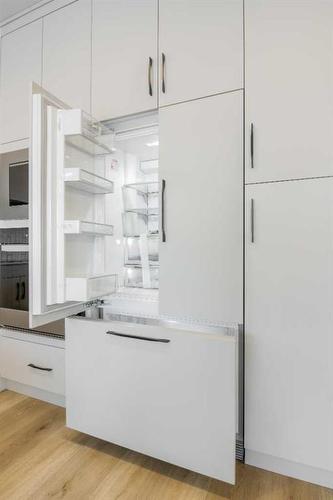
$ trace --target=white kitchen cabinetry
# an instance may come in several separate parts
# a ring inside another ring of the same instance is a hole
[[[144,0],[139,2],[135,0],[93,0],[93,43],[92,66],[92,109],[93,115],[100,120],[112,118],[157,108],[157,0]]]
[[[283,1],[245,0],[245,50],[246,112],[245,134],[246,138],[246,183],[333,175],[333,150],[332,146],[333,124],[333,102],[332,83],[333,79],[332,32],[333,3],[325,0],[297,0]]]
[[[208,0],[204,1],[182,0],[159,0],[159,43],[161,74],[160,89],[160,104],[165,105],[237,89],[243,88],[243,2],[239,0]]]
[[[64,406],[65,386],[65,344],[63,339],[49,337],[44,335],[30,334],[26,332],[17,331],[5,328],[0,329],[0,374],[2,378],[2,386],[0,380],[0,389],[6,388]]]
[[[239,91],[167,107],[160,110],[160,178],[164,184],[162,196],[162,209],[165,219],[161,221],[162,233],[160,245],[160,313],[168,315],[220,322],[242,323],[242,136],[242,110],[243,92]]]
[[[1,131],[0,133],[1,143],[7,143],[27,139],[30,133],[30,108],[31,82],[34,81],[40,84],[42,71],[42,20],[38,20],[2,37],[1,40],[1,115],[0,119],[1,125]]]
[[[61,348],[43,344],[8,337],[4,335],[1,340],[2,344],[1,355],[1,373],[3,378],[47,391],[52,393],[65,395],[65,355],[64,346]]]
[[[131,449],[222,480],[233,483],[235,479],[236,388],[235,383],[236,338],[222,333],[191,331],[182,329],[113,321],[94,321],[74,318],[66,320],[66,378],[67,426]]]
[[[246,344],[246,383],[245,440],[246,456],[250,463],[269,468],[269,455],[296,464],[288,469],[300,474],[300,464],[328,471],[333,470],[333,369],[332,358],[333,346],[332,323],[333,281],[333,179],[314,179],[247,186],[246,192]]]
[[[71,106],[78,107],[90,112],[91,106],[91,6],[91,0],[80,0],[46,16],[43,20],[43,87]]]

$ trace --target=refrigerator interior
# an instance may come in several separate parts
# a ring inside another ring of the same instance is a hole
[[[107,150],[101,153],[92,154],[73,140],[73,135],[66,136],[65,145],[64,202],[65,238],[64,266],[66,294],[66,300],[88,300],[125,290],[132,294],[136,292],[140,295],[149,290],[156,294],[158,289],[159,253],[159,190],[158,167],[158,112],[108,122],[100,128],[97,142],[107,144]]]

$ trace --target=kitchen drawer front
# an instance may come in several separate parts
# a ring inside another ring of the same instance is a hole
[[[50,346],[7,337],[1,337],[0,365],[1,366],[1,377],[17,382],[57,394],[65,395],[65,352],[63,348]]]
[[[235,338],[220,334],[191,332],[161,327],[116,322],[67,319],[66,324],[66,391],[67,425],[80,431],[209,476],[233,483],[235,471],[236,400],[235,381]],[[127,337],[133,335],[140,338]]]

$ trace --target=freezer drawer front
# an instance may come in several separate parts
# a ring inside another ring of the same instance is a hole
[[[67,426],[148,455],[230,483],[235,482],[235,435],[236,431],[235,370],[235,338],[220,334],[208,334],[143,325],[80,319],[66,319],[66,382]]]

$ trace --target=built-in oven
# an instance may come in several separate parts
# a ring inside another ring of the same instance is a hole
[[[29,196],[29,151],[27,149],[0,155],[0,324],[15,328],[29,329],[29,216],[28,212]],[[60,321],[43,327],[39,330],[49,333],[64,334],[64,322]]]

